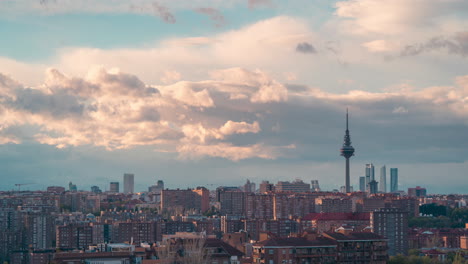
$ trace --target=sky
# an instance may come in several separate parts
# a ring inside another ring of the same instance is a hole
[[[29,183],[22,188],[43,189],[52,185],[66,186],[71,181],[84,191],[94,184],[107,191],[111,181],[122,181],[124,173],[134,173],[136,190],[141,192],[161,178],[168,188],[239,186],[249,179],[254,182],[302,179],[306,182],[317,179],[324,190],[339,189],[344,183],[344,158],[339,155],[345,128],[345,112],[349,108],[351,140],[356,150],[351,160],[351,182],[356,190],[367,163],[374,163],[378,181],[381,166],[399,169],[399,189],[418,186],[426,187],[429,193],[468,193],[468,0],[341,0],[337,1],[305,0],[282,1],[272,0],[0,0],[0,190],[16,189],[15,183]]]

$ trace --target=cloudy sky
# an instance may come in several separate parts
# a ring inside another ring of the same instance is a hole
[[[15,183],[32,183],[28,189],[42,189],[50,185],[66,186],[70,180],[86,191],[93,184],[106,190],[110,181],[121,181],[124,172],[135,172],[136,190],[143,190],[160,178],[171,188],[203,185],[212,188],[221,185],[240,185],[248,178],[255,182],[302,179],[308,182],[317,178],[323,189],[330,190],[344,185],[344,160],[339,154],[345,127],[345,111],[349,107],[351,138],[356,151],[352,161],[352,182],[356,189],[366,163],[375,163],[377,178],[381,166],[398,167],[400,172],[400,190],[419,185],[427,187],[429,193],[461,193],[468,189],[468,0],[343,0],[339,1],[301,0],[287,1],[267,0],[4,0],[0,2],[0,190],[13,190]]]

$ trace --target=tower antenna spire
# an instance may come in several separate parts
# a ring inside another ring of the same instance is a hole
[[[349,125],[348,119],[349,119],[348,107],[346,110],[346,128],[343,145],[341,149],[340,148],[341,156],[345,157],[346,161],[345,174],[345,188],[347,193],[349,193],[351,188],[350,183],[350,171],[349,166],[350,168],[349,160],[354,154],[355,149],[351,146],[351,141],[348,124]]]
[[[348,107],[346,110],[346,130],[348,130]]]

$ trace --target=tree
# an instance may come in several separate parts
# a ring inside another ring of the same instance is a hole
[[[159,258],[163,264],[204,264],[209,262],[210,256],[205,247],[205,238],[198,238],[192,239],[176,239],[168,240],[160,245],[157,249],[157,254]]]

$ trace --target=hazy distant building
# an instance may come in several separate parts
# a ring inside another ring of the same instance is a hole
[[[164,182],[162,180],[158,180],[156,185],[153,185],[148,188],[148,192],[158,193],[162,193],[161,192],[164,188]]]
[[[126,193],[134,193],[134,174],[126,173],[125,172],[123,181],[124,185],[123,192]]]
[[[244,192],[255,192],[256,190],[256,184],[252,182],[249,181],[251,180],[247,180],[245,184],[244,185]]]
[[[386,187],[386,167],[385,165],[381,167],[380,172],[380,178],[379,191],[383,193],[385,193],[387,192]]]
[[[65,188],[61,186],[51,186],[47,187],[47,192],[50,192],[59,194],[65,192]]]
[[[69,191],[74,192],[78,191],[77,190],[77,187],[75,183],[74,185],[70,180],[69,185]]]
[[[270,192],[275,190],[274,185],[274,184],[268,182],[270,181],[262,181],[262,182],[259,187],[259,192],[261,193]]]
[[[317,180],[312,180],[311,183],[311,190],[314,192],[320,192],[321,190],[319,185],[319,181]]]
[[[275,191],[278,192],[310,192],[310,184],[305,183],[301,180],[297,178],[294,182],[284,181],[279,181],[275,186]]]
[[[110,182],[110,185],[109,192],[115,193],[119,193],[119,182]]]
[[[366,164],[365,172],[366,182],[366,187],[368,188],[371,181],[375,180],[375,169],[373,164],[371,162],[370,164]]]
[[[361,176],[359,179],[359,189],[361,192],[365,192],[366,190],[366,178],[365,176]]]
[[[103,192],[102,191],[98,186],[92,186],[91,188],[91,192],[98,194]]]
[[[408,250],[408,211],[403,211],[397,208],[383,208],[378,210],[371,213],[371,230],[375,233],[385,237],[388,239],[389,255],[393,256],[398,254],[402,254],[406,255]]]
[[[340,192],[343,193],[347,193],[346,190],[346,186],[341,186],[340,188]],[[353,190],[353,186],[350,186],[349,189],[350,193],[351,192],[355,191]]]
[[[390,192],[398,192],[398,168],[390,168]]]
[[[419,186],[418,186],[414,188],[408,188],[408,196],[413,197],[425,197],[427,193],[426,189]]]

